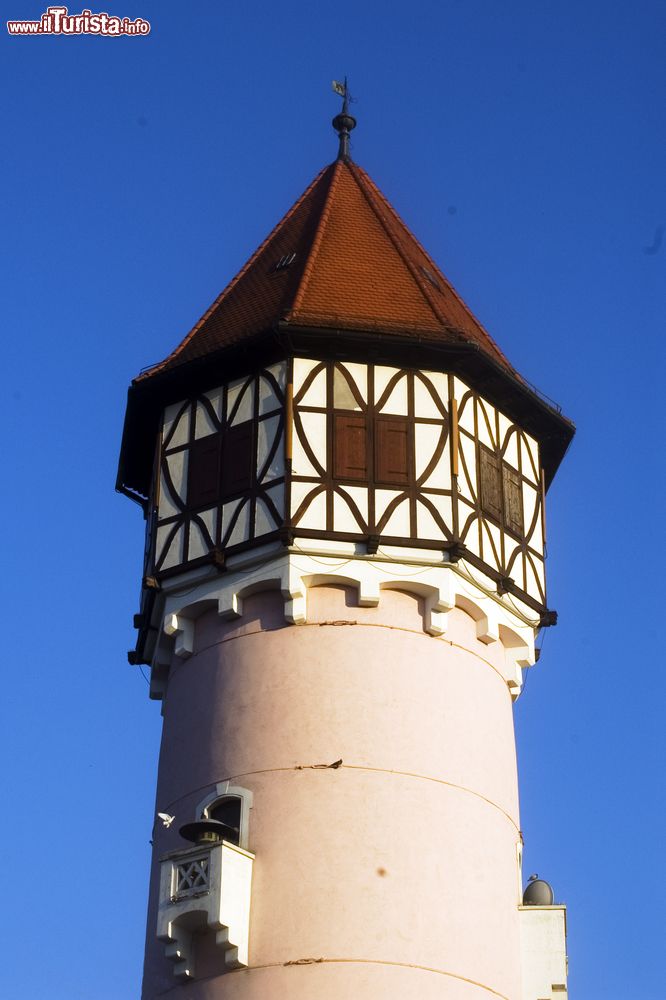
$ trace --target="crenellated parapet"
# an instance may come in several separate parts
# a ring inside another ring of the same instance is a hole
[[[474,620],[476,638],[484,645],[499,644],[504,650],[504,678],[513,698],[519,695],[522,684],[522,670],[535,662],[534,640],[539,623],[528,608],[511,599],[499,597],[492,589],[492,581],[471,570],[463,563],[441,562],[437,565],[386,558],[347,557],[303,549],[291,549],[253,560],[247,554],[235,569],[198,578],[190,574],[164,588],[154,613],[158,636],[153,653],[151,695],[159,698],[166,682],[171,663],[188,659],[195,651],[197,620],[204,612],[214,608],[223,622],[243,618],[243,601],[251,595],[268,590],[279,592],[284,602],[285,625],[301,626],[310,623],[308,595],[312,588],[324,585],[352,587],[356,594],[358,608],[380,608],[384,591],[397,590],[418,596],[423,602],[423,632],[434,639],[446,640],[449,614],[454,608],[461,609]]]

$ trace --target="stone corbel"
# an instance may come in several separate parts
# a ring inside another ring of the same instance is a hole
[[[455,601],[456,605],[472,617],[475,621],[477,638],[486,645],[496,642],[499,638],[499,626],[498,615],[494,603],[486,598],[480,598],[478,603],[462,595],[458,594]]]
[[[194,622],[181,614],[170,613],[165,616],[163,629],[166,635],[174,638],[174,654],[181,659],[185,659],[192,655],[194,648]]]

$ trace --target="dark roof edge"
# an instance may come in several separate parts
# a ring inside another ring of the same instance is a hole
[[[116,488],[141,503],[145,481],[145,457],[137,463],[137,453],[154,455],[159,410],[193,391],[204,391],[261,363],[269,364],[287,355],[331,357],[335,358],[451,371],[466,380],[492,403],[512,417],[539,441],[546,478],[546,488],[550,485],[575,433],[575,426],[553,403],[543,398],[535,388],[523,381],[489,355],[481,346],[467,340],[449,344],[438,343],[413,331],[404,335],[367,330],[353,330],[322,327],[304,327],[282,321],[271,328],[260,332],[236,345],[154,374],[149,380],[135,379],[129,388]]]

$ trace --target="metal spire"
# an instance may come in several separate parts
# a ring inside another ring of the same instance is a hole
[[[339,140],[339,146],[338,159],[345,161],[350,160],[349,147],[350,131],[355,128],[357,123],[355,118],[349,113],[348,106],[353,100],[348,88],[346,75],[343,83],[336,81],[332,81],[332,88],[334,92],[343,98],[343,104],[341,113],[335,116],[332,122],[334,129],[338,132]]]

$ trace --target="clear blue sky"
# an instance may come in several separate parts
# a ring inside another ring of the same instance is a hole
[[[568,906],[571,1000],[660,1000],[664,995],[664,670],[663,666],[664,346],[666,319],[666,8],[662,2],[443,0],[411,3],[197,2],[114,0],[100,9],[151,21],[149,38],[3,38],[1,58],[4,417],[4,696],[1,710],[4,796],[3,996],[72,1000],[121,1000],[138,996],[160,718],[139,670],[126,665],[141,569],[142,521],[138,508],[113,492],[127,383],[141,368],[161,358],[177,343],[337,147],[329,120],[339,107],[329,82],[347,73],[357,100],[353,156],[369,172],[517,367],[576,421],[579,433],[549,495],[549,603],[561,613],[516,710],[526,868],[547,877]],[[3,18],[40,17],[41,4],[5,0]]]

